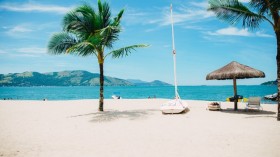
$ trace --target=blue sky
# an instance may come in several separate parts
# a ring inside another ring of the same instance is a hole
[[[107,58],[105,62],[105,75],[125,79],[139,79],[147,81],[160,80],[173,84],[173,69],[172,46],[170,16],[170,3],[173,3],[173,9],[175,36],[175,41],[177,56],[177,77],[179,85],[231,85],[233,80],[219,81],[206,81],[205,79],[207,74],[233,61],[241,63],[263,71],[267,78],[249,79],[238,80],[238,84],[250,85],[253,84],[258,84],[276,79],[276,40],[272,27],[268,23],[264,22],[259,29],[253,31],[243,28],[239,25],[230,26],[228,23],[218,20],[211,12],[206,11],[208,4],[206,0],[145,0],[138,1],[132,0],[107,0],[111,7],[114,17],[123,7],[125,10],[121,24],[123,30],[120,35],[120,39],[115,45],[115,49],[125,46],[142,43],[151,45],[150,47],[138,50],[126,58],[118,59]],[[11,73],[29,71],[46,72],[70,70],[85,70],[99,74],[98,62],[95,56],[83,57],[67,55],[54,56],[47,54],[47,45],[50,38],[53,33],[61,31],[61,25],[62,19],[66,12],[80,5],[86,1],[74,0],[12,0],[0,0],[0,73],[4,74]],[[87,2],[96,8],[97,0],[92,0]],[[246,0],[242,0],[245,4]]]

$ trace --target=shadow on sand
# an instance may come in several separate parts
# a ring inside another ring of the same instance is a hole
[[[72,118],[84,116],[92,116],[92,119],[89,121],[92,122],[108,122],[120,119],[126,119],[131,120],[142,119],[149,118],[147,117],[156,113],[154,112],[159,112],[159,110],[152,109],[149,109],[145,110],[125,110],[121,111],[117,110],[107,110],[109,111],[91,113],[78,115],[72,116],[70,117]]]
[[[191,110],[188,108],[182,112],[178,113],[161,113],[164,115],[183,115],[189,112]]]
[[[276,112],[263,110],[258,110],[250,109],[246,111],[245,109],[240,109],[236,111],[232,108],[228,108],[226,109],[222,109],[221,112],[223,113],[238,114],[248,115],[249,116],[244,118],[254,118],[265,117],[276,118]]]

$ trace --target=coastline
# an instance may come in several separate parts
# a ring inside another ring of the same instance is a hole
[[[186,114],[170,115],[163,115],[160,110],[160,105],[169,99],[122,99],[118,100],[108,99],[104,99],[104,108],[105,112],[98,112],[98,99],[87,99],[83,100],[38,101],[32,100],[0,100],[0,157],[7,157],[25,156],[32,157],[58,157],[65,156],[70,157],[83,156],[87,157],[92,156],[107,157],[112,156],[124,156],[149,157],[160,156],[164,157],[171,156],[176,156],[180,157],[187,156],[224,156],[228,157],[245,156],[263,157],[262,156],[276,157],[280,156],[280,152],[279,148],[280,142],[280,126],[276,119],[277,106],[269,104],[262,104],[263,111],[244,111],[245,103],[239,103],[239,112],[233,111],[233,103],[229,102],[221,102],[222,111],[212,111],[206,110],[207,104],[212,101],[183,100],[189,104],[189,110]]]

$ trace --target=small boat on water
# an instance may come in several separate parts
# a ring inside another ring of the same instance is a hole
[[[121,97],[119,92],[114,92],[112,96],[113,99],[122,99],[122,97]]]
[[[112,98],[115,99],[123,99],[121,97],[116,95],[112,95]]]
[[[276,101],[278,96],[278,93],[274,93],[274,94],[264,96],[265,99]]]
[[[239,102],[248,102],[248,98],[245,98],[241,95],[237,95],[238,101]],[[234,98],[235,100],[234,96],[232,97],[230,97],[226,98],[226,101],[229,102],[234,102]]]

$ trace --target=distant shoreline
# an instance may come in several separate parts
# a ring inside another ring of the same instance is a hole
[[[147,86],[141,85],[108,85],[104,85],[104,87],[173,87],[173,85],[168,85],[164,86],[160,85],[156,86],[146,85]],[[3,87],[100,87],[99,85],[91,86],[78,86],[80,85],[74,86],[68,86],[70,85],[66,86],[67,85],[63,86],[45,86],[42,85],[38,86],[0,86],[0,88]],[[221,86],[233,86],[231,85],[178,85],[178,87],[189,87],[204,86],[209,87],[214,86],[212,87]],[[263,85],[259,84],[255,85],[244,85],[240,84],[242,85],[236,85],[239,86],[278,86],[276,85]]]
[[[99,99],[99,87],[97,86],[38,86],[33,87],[0,87],[0,99],[30,100],[41,100],[45,99],[50,100],[70,100],[93,99]],[[116,93],[124,99],[138,99],[155,98],[174,99],[174,86],[105,86],[104,89],[104,99],[111,99],[114,94]],[[180,86],[178,87],[180,98],[186,100],[198,100],[221,101],[225,101],[229,97],[233,97],[233,87],[230,85],[218,86]],[[238,88],[238,94],[246,98],[253,96],[257,96],[262,98],[267,95],[273,94],[277,92],[277,86],[248,85],[239,85]],[[275,102],[262,99],[261,101],[265,103],[275,103]]]
[[[45,99],[39,100],[23,99],[14,99],[10,98],[5,100],[1,98],[0,101],[5,102],[9,101],[24,102],[40,102],[44,101],[55,102],[63,102],[63,101],[67,102],[86,101],[99,101],[99,99],[75,99],[63,100],[65,99],[57,100],[53,100]],[[126,98],[128,99],[121,99],[124,100],[158,100],[164,100],[168,101],[173,99],[161,98],[130,98],[132,99]],[[228,103],[232,103],[233,105],[233,102],[222,101],[216,100],[199,100],[185,99],[181,99],[184,101],[196,101],[211,102],[215,102]],[[263,103],[261,104],[270,105],[277,105],[279,104],[275,101],[271,102],[273,103]],[[107,101],[115,100],[113,99],[104,99],[105,103]],[[238,102],[238,104],[244,104],[244,102]],[[118,101],[120,100],[116,100],[114,101]]]

